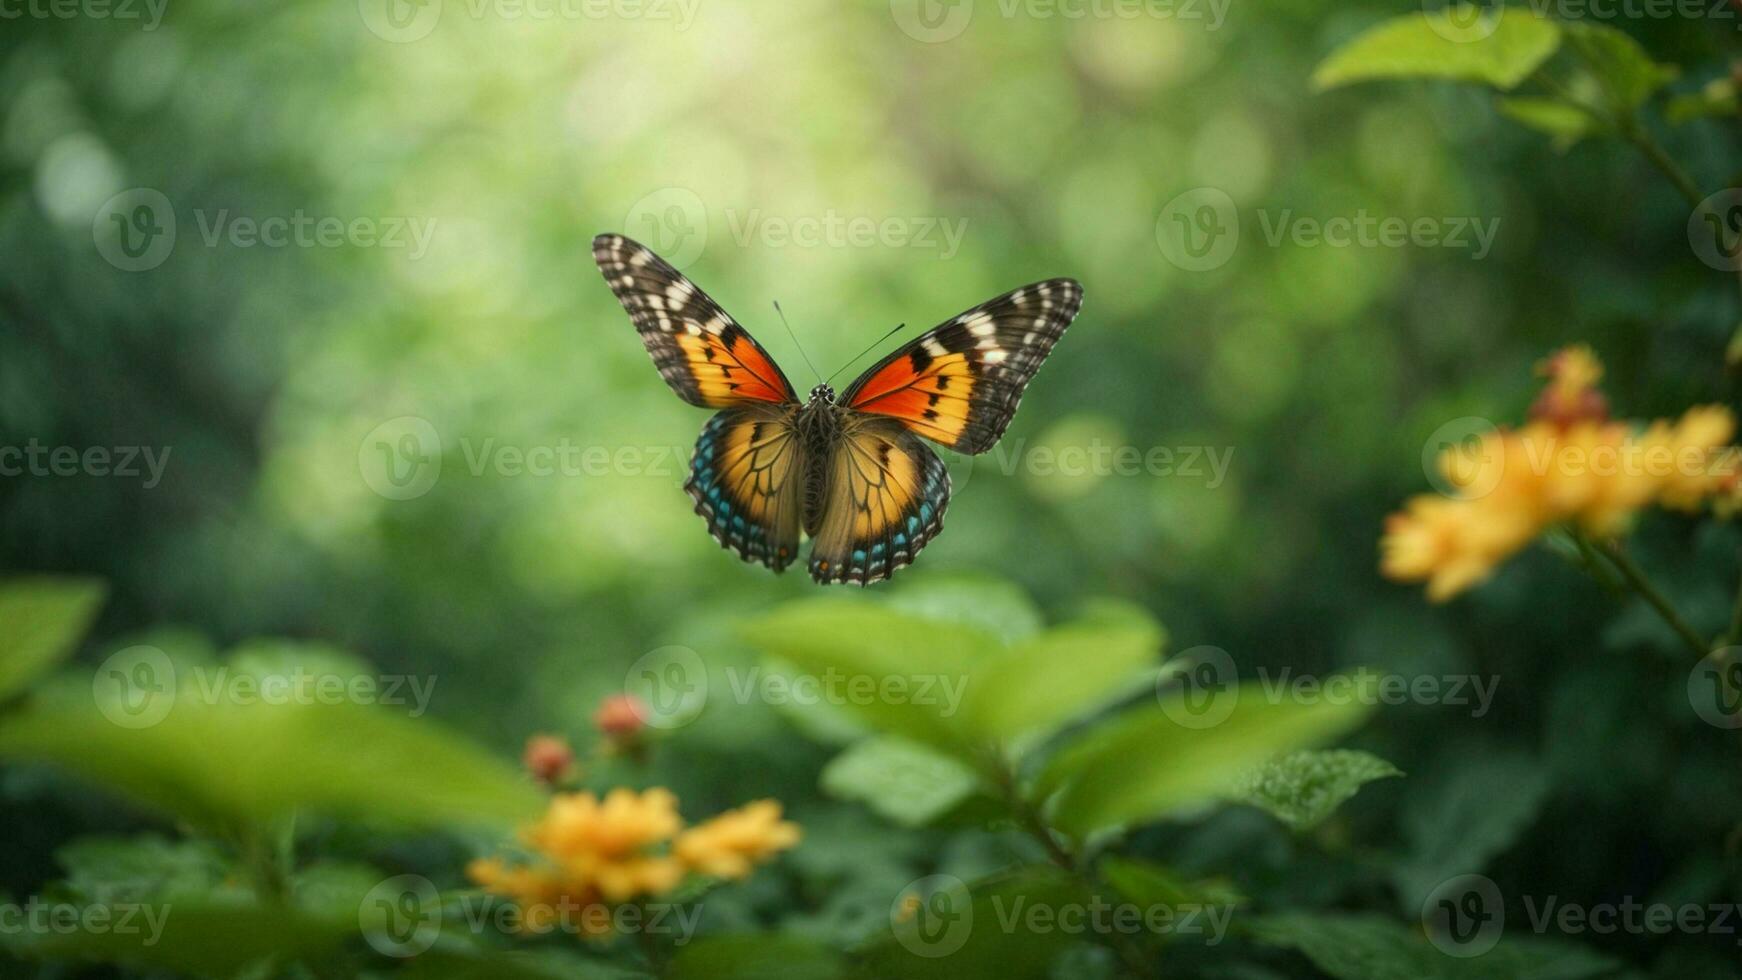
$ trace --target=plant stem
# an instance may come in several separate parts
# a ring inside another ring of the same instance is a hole
[[[1742,645],[1742,579],[1739,579],[1737,594],[1733,608],[1729,628],[1722,640],[1721,645],[1726,647]]]
[[[1620,134],[1630,142],[1673,183],[1691,206],[1698,208],[1704,199],[1700,189],[1686,172],[1668,154],[1636,118],[1629,117],[1618,121]]]
[[[1614,565],[1633,590],[1641,596],[1678,635],[1696,657],[1703,658],[1710,652],[1706,641],[1690,626],[1669,601],[1650,581],[1643,571],[1616,542],[1607,542],[1602,547],[1602,552]]]

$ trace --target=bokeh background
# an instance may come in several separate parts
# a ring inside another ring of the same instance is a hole
[[[1094,596],[1141,603],[1167,625],[1173,649],[1214,644],[1242,666],[1319,673],[1359,664],[1415,675],[1499,676],[1491,711],[1430,704],[1384,708],[1356,739],[1410,774],[1366,789],[1315,851],[1244,810],[1154,831],[1143,846],[1188,870],[1228,875],[1279,907],[1367,907],[1406,917],[1389,884],[1507,801],[1484,866],[1507,890],[1581,900],[1737,897],[1740,789],[1733,740],[1686,710],[1686,659],[1644,607],[1608,595],[1544,548],[1508,566],[1491,585],[1440,608],[1376,573],[1382,516],[1427,483],[1421,456],[1436,428],[1457,417],[1519,418],[1533,393],[1532,363],[1560,344],[1589,341],[1611,367],[1606,384],[1620,415],[1673,415],[1692,402],[1735,400],[1722,353],[1739,320],[1735,280],[1700,264],[1688,245],[1688,205],[1626,145],[1596,141],[1565,149],[1496,115],[1484,91],[1418,82],[1312,92],[1311,69],[1330,49],[1398,5],[1236,0],[1132,17],[1047,15],[1052,7],[811,0],[560,6],[464,0],[209,4],[169,0],[158,16],[23,16],[0,25],[0,445],[148,446],[170,454],[161,479],[86,476],[0,478],[0,569],[101,575],[112,595],[83,658],[94,663],[133,639],[219,648],[266,634],[331,644],[389,671],[437,678],[430,714],[512,755],[531,731],[586,732],[592,710],[647,650],[682,643],[718,663],[749,662],[729,624],[816,587],[740,563],[711,542],[678,485],[704,416],[667,391],[589,259],[594,234],[623,231],[671,257],[755,333],[803,392],[815,379],[769,305],[779,299],[812,362],[830,372],[898,322],[911,334],[1010,287],[1065,274],[1086,284],[1085,309],[1032,386],[999,454],[950,461],[958,486],[944,534],[885,591],[921,595],[971,577],[1013,581],[1054,618]],[[831,938],[867,928],[915,871],[972,860],[973,835],[898,832],[815,788],[821,750],[765,704],[710,714],[664,742],[648,777],[712,807],[776,794],[808,829],[808,885],[781,914]],[[37,770],[6,769],[0,885],[24,895],[53,875],[52,848],[75,834],[150,824]],[[1705,630],[1724,625],[1737,574],[1735,529],[1652,515],[1636,549]],[[1265,237],[1276,222],[1361,214],[1498,223],[1491,247],[1306,247]],[[1677,92],[1728,74],[1738,21],[1707,17],[1615,21],[1682,74]],[[1224,474],[1051,474],[1020,452],[1097,445],[1207,449],[1232,461]],[[1644,971],[1732,969],[1734,948],[1724,937],[1585,937]],[[1660,133],[1673,154],[1710,189],[1738,170],[1735,120]],[[133,216],[143,187],[168,203],[174,238],[138,272],[115,260],[114,215]],[[358,219],[381,234],[277,247],[233,238],[236,221]],[[1179,261],[1179,197],[1227,203],[1213,262]],[[515,472],[502,450],[608,450],[612,463],[543,476]],[[876,221],[876,236],[827,231],[830,217]]]

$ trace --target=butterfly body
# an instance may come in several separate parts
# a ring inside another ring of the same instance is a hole
[[[594,242],[595,259],[671,389],[691,404],[721,409],[704,427],[684,486],[717,542],[743,559],[781,571],[797,559],[801,536],[813,539],[808,571],[819,583],[880,581],[910,562],[940,530],[951,490],[948,471],[925,438],[965,453],[981,453],[995,445],[1014,413],[1022,391],[1080,306],[1082,288],[1072,280],[1058,279],[1028,285],[954,317],[882,359],[838,396],[827,383],[816,385],[803,403],[765,350],[706,294],[644,246],[617,235],[600,235]]]

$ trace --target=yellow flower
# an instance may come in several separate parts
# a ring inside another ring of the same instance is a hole
[[[619,787],[600,799],[590,792],[553,796],[544,815],[520,834],[541,861],[533,866],[512,866],[496,858],[473,861],[467,868],[468,877],[488,892],[511,899],[522,908],[524,932],[548,932],[558,926],[591,938],[610,934],[612,904],[672,891],[692,872],[735,878],[748,875],[752,864],[796,843],[800,832],[795,825],[780,821],[780,805],[773,800],[758,801],[684,832],[675,796],[660,787],[639,793]]]
[[[772,800],[761,800],[722,814],[683,833],[674,844],[673,853],[687,866],[704,874],[725,878],[742,878],[749,874],[754,864],[768,860],[777,852],[794,846],[800,840],[800,829],[794,824],[781,820],[781,804]]]
[[[1735,432],[1735,417],[1723,406],[1692,407],[1677,423],[1659,419],[1637,435],[1627,424],[1608,421],[1606,403],[1594,387],[1603,370],[1588,347],[1565,348],[1538,366],[1551,380],[1531,409],[1531,421],[1520,430],[1496,430],[1442,452],[1437,462],[1440,473],[1455,492],[1449,496],[1417,496],[1387,519],[1380,545],[1382,574],[1397,581],[1426,581],[1429,599],[1441,602],[1485,580],[1498,565],[1551,526],[1566,525],[1597,539],[1625,534],[1638,511],[1654,502],[1666,508],[1691,511],[1720,494],[1719,511],[1742,510],[1742,475],[1737,474],[1737,449],[1728,445]]]

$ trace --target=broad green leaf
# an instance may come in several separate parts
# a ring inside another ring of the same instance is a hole
[[[879,736],[861,740],[830,761],[821,774],[822,789],[840,798],[860,801],[880,815],[903,826],[920,828],[944,816],[980,789],[981,781],[976,772],[953,758],[938,753],[918,743],[895,736]]]
[[[1047,977],[1054,957],[1080,939],[1056,925],[1060,910],[1083,910],[1090,897],[1080,881],[1052,867],[1034,867],[969,885],[943,875],[923,880],[893,900],[887,933],[864,950],[862,958],[870,976],[925,980],[957,980],[984,977],[1005,980],[1040,980]]]
[[[356,915],[345,918],[316,917],[290,907],[253,904],[213,904],[184,899],[173,903],[148,902],[123,907],[89,906],[78,930],[67,932],[52,929],[34,930],[0,936],[0,947],[24,958],[40,960],[94,960],[170,970],[181,974],[206,977],[228,977],[265,960],[279,963],[331,953],[359,934]]]
[[[1506,97],[1498,100],[1497,107],[1501,114],[1531,128],[1555,138],[1555,147],[1565,149],[1584,137],[1607,132],[1611,127],[1599,120],[1588,110],[1580,106],[1556,99],[1542,98]]]
[[[848,964],[841,954],[819,943],[798,936],[749,934],[704,937],[679,948],[663,975],[670,980],[832,980],[849,976]]]
[[[1457,875],[1480,872],[1490,859],[1510,846],[1535,817],[1548,789],[1548,780],[1537,762],[1517,754],[1463,754],[1459,766],[1435,781],[1424,783],[1407,796],[1399,821],[1410,853],[1393,867],[1392,875],[1402,909],[1413,913],[1438,884]]]
[[[154,694],[163,714],[128,715],[124,695],[72,676],[54,684],[17,711],[0,720],[0,756],[55,764],[136,800],[209,828],[262,823],[301,809],[420,826],[509,824],[531,818],[541,806],[541,795],[515,768],[426,720],[416,720],[376,707],[346,702],[239,703],[204,686],[209,678],[187,678]]]
[[[1161,865],[1138,859],[1110,855],[1101,859],[1097,866],[1097,872],[1103,881],[1127,901],[1141,908],[1167,907],[1181,909],[1213,907],[1230,910],[1246,901],[1244,896],[1227,883],[1219,881],[1189,882]]]
[[[1536,16],[1521,7],[1490,11],[1464,6],[1428,13],[1413,13],[1385,21],[1339,47],[1323,60],[1313,74],[1313,85],[1320,90],[1361,81],[1401,78],[1427,78],[1480,83],[1506,90],[1514,88],[1554,54],[1561,41],[1561,31],[1555,22]]]
[[[1164,693],[1162,704],[1143,704],[1091,729],[1052,758],[1036,786],[1042,798],[1056,794],[1053,805],[1055,827],[1078,838],[1169,816],[1233,793],[1248,770],[1278,754],[1337,737],[1358,725],[1371,709],[1356,701],[1341,704],[1267,700],[1262,684],[1246,684],[1223,691],[1225,717],[1193,716],[1186,709],[1186,691]]]
[[[496,949],[443,944],[417,955],[406,969],[389,974],[404,980],[651,980],[651,974],[618,966],[595,956],[569,949]]]
[[[1147,681],[1152,683],[1165,636],[1155,623],[1143,624],[1066,626],[1041,633],[985,665],[967,688],[966,721],[983,737],[1009,741],[1030,733],[1046,734],[1063,723],[1086,714]]]
[[[1608,26],[1587,22],[1570,22],[1562,25],[1569,49],[1578,61],[1598,82],[1604,94],[1604,101],[1612,109],[1625,114],[1630,113],[1679,73],[1675,67],[1655,63],[1642,47],[1626,33]]]
[[[1247,781],[1234,795],[1234,799],[1266,810],[1295,830],[1306,830],[1316,826],[1367,783],[1378,779],[1403,775],[1394,766],[1377,756],[1357,750],[1316,750],[1290,753],[1267,762],[1249,774]]]
[[[225,859],[213,843],[197,840],[167,840],[154,834],[135,837],[82,837],[57,850],[56,859],[66,872],[64,886],[81,899],[92,902],[181,901],[209,896],[223,882],[228,871]]]
[[[765,653],[797,665],[830,703],[839,703],[876,730],[904,736],[965,755],[972,754],[958,716],[963,693],[977,666],[1002,649],[996,637],[976,627],[918,617],[864,601],[826,598],[794,601],[743,625],[745,638]]]
[[[8,579],[0,583],[0,700],[14,695],[72,653],[79,640],[84,636],[102,603],[107,588],[97,579],[45,578]]]
[[[1739,101],[1736,81],[1731,78],[1725,77],[1712,80],[1696,92],[1680,94],[1671,98],[1666,109],[1666,115],[1670,122],[1678,125],[1701,118],[1722,117],[1735,117],[1742,113],[1742,105]]]
[[[1251,935],[1261,943],[1298,950],[1320,970],[1337,980],[1393,980],[1404,977],[1414,980],[1574,980],[1608,974],[1621,966],[1617,961],[1571,942],[1519,937],[1512,933],[1503,934],[1498,945],[1479,956],[1463,958],[1447,954],[1429,943],[1418,924],[1412,927],[1376,916],[1297,913],[1265,916],[1246,920]]]
[[[988,576],[944,575],[921,575],[918,580],[906,583],[887,600],[889,607],[922,618],[968,625],[993,635],[1006,642],[1022,640],[1039,632],[1043,623],[1040,612],[1026,592],[1014,583]]]

